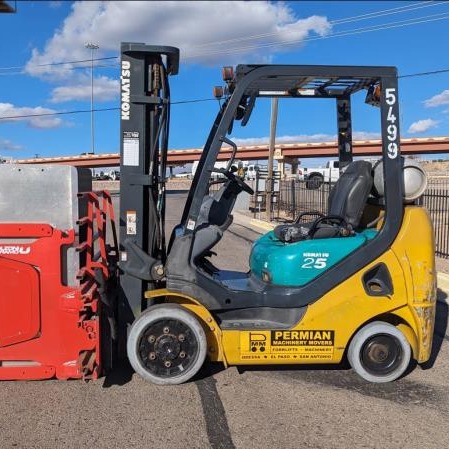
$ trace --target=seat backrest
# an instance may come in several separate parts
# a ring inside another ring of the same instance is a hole
[[[358,227],[364,209],[373,184],[372,167],[370,162],[364,161],[356,161],[349,164],[332,189],[329,195],[328,205],[329,204],[327,217],[340,217],[344,219],[346,223],[354,229]],[[312,238],[315,239],[330,238],[342,235],[339,227],[332,224],[326,221],[326,217],[322,217],[310,223],[298,223],[276,226],[274,233],[279,240],[286,243],[291,243]]]
[[[358,226],[365,206],[373,184],[372,169],[371,163],[366,161],[354,161],[348,165],[329,194],[329,200],[328,215],[335,215],[343,217],[348,224],[355,228]]]

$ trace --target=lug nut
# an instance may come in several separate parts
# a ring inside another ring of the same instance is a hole
[[[186,353],[183,351],[182,350],[179,354],[180,359],[181,358],[185,358],[186,357]]]
[[[170,361],[166,361],[165,360],[164,365],[166,368],[170,368],[172,364]]]
[[[148,338],[148,342],[150,343],[154,343],[156,339],[154,335],[150,335]]]
[[[183,334],[179,334],[178,339],[180,342],[184,342],[185,340],[185,335]]]
[[[168,334],[170,331],[169,327],[164,327],[163,329],[163,333],[166,334]]]
[[[151,360],[155,360],[156,358],[156,354],[153,352],[152,351],[149,355],[149,359]]]

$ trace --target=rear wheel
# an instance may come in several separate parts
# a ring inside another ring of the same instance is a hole
[[[185,382],[191,378],[199,371],[205,360],[207,345],[204,329],[193,314],[179,306],[174,304],[153,306],[141,315],[133,324],[130,330],[127,342],[127,350],[129,361],[136,372],[146,380],[159,385],[178,384]]]
[[[394,326],[390,324],[382,322],[372,322],[361,329],[356,333],[351,342],[348,351],[348,360],[355,372],[367,381],[377,383],[383,383],[392,381],[398,378],[405,372],[409,365],[411,358],[411,349],[407,340],[401,331]]]

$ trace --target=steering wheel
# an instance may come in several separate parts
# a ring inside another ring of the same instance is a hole
[[[320,224],[326,222],[330,224],[335,224],[342,229],[339,231],[345,236],[350,234],[351,228],[343,217],[335,215],[331,215],[327,216],[322,216],[315,220],[310,228],[309,232],[309,236],[313,237],[315,233],[318,229]]]
[[[254,190],[238,176],[236,176],[231,172],[223,168],[219,168],[221,169],[215,169],[212,171],[217,172],[223,174],[225,177],[234,182],[237,183],[240,188],[244,191],[252,195],[254,194]]]

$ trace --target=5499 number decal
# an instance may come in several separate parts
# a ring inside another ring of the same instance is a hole
[[[398,133],[398,129],[396,124],[397,118],[393,113],[393,107],[396,103],[397,99],[396,90],[395,88],[389,88],[385,90],[386,96],[386,102],[389,107],[387,115],[387,121],[389,124],[387,128],[387,137],[390,142],[387,149],[387,154],[390,159],[395,159],[398,154],[398,146],[397,141]]]

